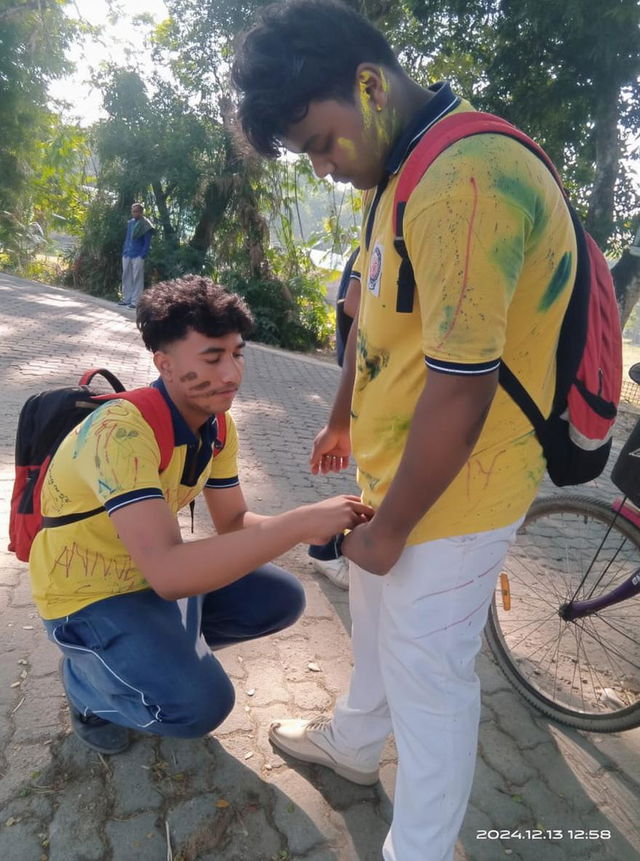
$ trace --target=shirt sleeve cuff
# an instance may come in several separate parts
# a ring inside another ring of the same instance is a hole
[[[425,356],[425,364],[432,370],[437,372],[458,375],[482,375],[490,373],[498,369],[501,363],[501,359],[499,358],[480,363],[464,363],[445,361],[427,356]]]
[[[104,507],[110,516],[115,511],[126,506],[149,499],[165,499],[164,494],[160,488],[141,488],[114,497],[103,503]]]
[[[229,478],[209,478],[205,485],[205,489],[218,489],[239,486],[239,478],[237,475]]]

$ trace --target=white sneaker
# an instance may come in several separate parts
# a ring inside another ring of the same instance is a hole
[[[322,716],[310,720],[288,719],[272,722],[269,731],[269,738],[276,748],[304,762],[320,764],[329,768],[342,777],[357,784],[368,786],[375,784],[379,778],[378,769],[365,770],[348,757],[340,753],[334,748],[330,738],[331,732],[331,718]]]
[[[321,560],[310,557],[315,570],[327,577],[328,580],[341,589],[345,590],[349,590],[349,560],[345,557],[341,555],[338,559],[332,560]]]

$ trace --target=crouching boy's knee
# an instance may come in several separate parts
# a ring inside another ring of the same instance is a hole
[[[192,700],[181,704],[177,714],[166,713],[157,728],[158,734],[180,738],[199,738],[208,734],[222,723],[230,713],[235,703],[235,693],[232,685],[227,678],[225,686],[217,686],[215,690],[204,691],[194,690]]]

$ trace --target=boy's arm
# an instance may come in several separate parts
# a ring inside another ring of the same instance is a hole
[[[351,449],[350,436],[350,418],[353,389],[355,378],[358,313],[352,323],[345,350],[342,374],[328,423],[315,437],[310,458],[311,470],[313,474],[335,472],[348,468]]]
[[[352,318],[356,318],[358,311],[360,302],[361,284],[359,277],[351,277],[344,300],[343,308],[346,315]]]
[[[370,573],[384,575],[396,562],[404,549],[409,533],[449,485],[467,461],[481,432],[498,384],[498,371],[486,375],[467,377],[433,372],[429,374],[422,394],[417,404],[403,456],[395,476],[378,510],[370,522],[358,527],[345,538],[342,546],[343,554]]]
[[[202,491],[214,526],[219,535],[247,528],[268,519],[268,515],[261,515],[249,511],[240,484],[232,487],[215,489],[206,488]]]
[[[231,583],[286,551],[299,542],[313,543],[321,535],[325,540],[347,528],[352,528],[373,512],[356,498],[344,495],[269,517],[242,530],[189,542],[183,542],[177,520],[164,499],[147,499],[115,510],[110,516],[121,540],[136,566],[153,589],[165,600],[174,600],[215,590]]]

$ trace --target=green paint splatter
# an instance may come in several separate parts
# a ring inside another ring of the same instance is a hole
[[[411,423],[411,416],[395,416],[381,425],[380,436],[388,449],[396,449],[404,446]]]
[[[380,478],[374,476],[359,468],[359,473],[360,477],[364,479],[367,483],[371,491],[375,491],[376,488],[380,482]]]
[[[524,256],[524,249],[521,235],[512,237],[506,237],[498,241],[490,253],[493,261],[499,268],[503,274],[510,292],[514,290],[521,273]]]
[[[559,262],[540,302],[538,310],[545,311],[549,309],[558,298],[568,283],[572,262],[572,256],[570,252],[565,252]]]
[[[528,185],[519,178],[502,174],[496,178],[494,187],[512,203],[521,209],[531,222],[531,229],[528,239],[528,244],[535,245],[547,224],[548,216],[542,199],[533,187]]]
[[[72,459],[76,459],[79,455],[81,451],[88,439],[89,433],[98,418],[101,418],[101,409],[97,408],[94,412],[89,415],[81,424],[78,428],[73,450],[72,455]]]
[[[369,382],[373,381],[388,364],[390,356],[388,350],[377,350],[373,352],[370,351],[366,338],[362,330],[359,330],[357,344],[358,359],[357,368],[359,379],[358,386],[358,390],[362,391]]]
[[[452,305],[445,305],[442,309],[442,318],[439,327],[439,331],[442,336],[444,336],[449,332],[452,325],[455,311],[455,307]]]

